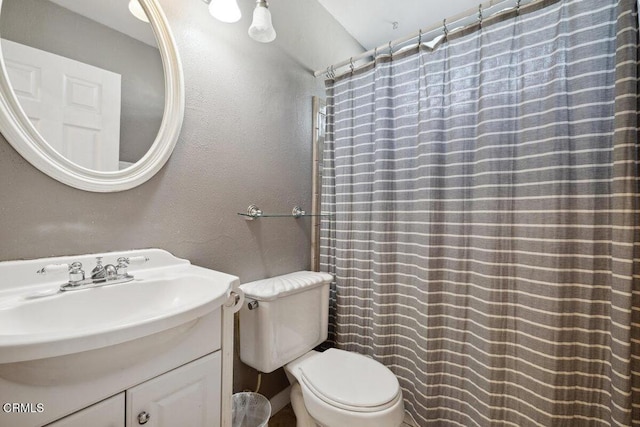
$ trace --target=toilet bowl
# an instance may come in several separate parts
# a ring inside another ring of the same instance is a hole
[[[245,297],[245,301],[240,311],[240,357],[243,362],[261,372],[271,372],[283,366],[292,385],[291,400],[298,422],[297,427],[397,427],[403,422],[404,410],[401,390],[396,376],[381,363],[363,355],[338,349],[330,349],[321,353],[311,350],[327,339],[328,321],[329,286],[333,276],[326,273],[303,271],[240,285]]]
[[[378,362],[363,355],[336,349],[330,349],[322,353],[311,352],[285,365],[285,371],[292,384],[291,401],[298,421],[298,427],[324,426],[329,427],[396,427],[401,424],[404,416],[404,409],[401,390],[397,379],[390,370]],[[302,397],[303,405],[298,402]]]

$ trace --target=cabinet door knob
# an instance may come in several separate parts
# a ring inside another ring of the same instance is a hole
[[[142,424],[146,424],[149,420],[151,416],[150,415],[150,414],[145,411],[144,411],[140,413],[139,412],[137,419],[138,419],[138,423],[142,425]]]

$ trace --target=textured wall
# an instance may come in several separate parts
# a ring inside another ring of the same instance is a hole
[[[161,59],[157,49],[121,33],[50,2],[38,0],[3,0],[0,18],[0,26],[2,37],[10,40],[121,74],[121,101],[120,160],[127,161],[137,161],[146,153],[155,139],[161,122],[164,106],[164,79]]]
[[[247,222],[235,215],[254,202],[266,212],[289,211],[295,203],[309,210],[311,202],[311,95],[324,95],[322,80],[313,78],[311,72],[363,50],[315,0],[274,0],[270,5],[278,37],[272,44],[259,44],[247,36],[253,1],[239,0],[244,17],[238,24],[223,24],[211,18],[202,0],[160,0],[174,34],[183,63],[186,91],[186,110],[182,132],[172,157],[156,176],[141,186],[125,192],[110,194],[84,192],[59,183],[38,171],[19,156],[5,140],[0,137],[0,260],[8,260],[151,247],[163,248],[198,265],[236,275],[244,282],[302,269],[309,268],[310,219],[269,219]],[[235,389],[254,388],[256,373],[238,362],[235,371]],[[266,379],[263,391],[269,396],[283,387],[284,379],[281,373]]]

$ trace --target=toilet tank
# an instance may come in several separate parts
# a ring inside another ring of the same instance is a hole
[[[301,271],[245,284],[240,286],[245,295],[245,301],[239,313],[240,357],[243,362],[261,372],[269,373],[306,353],[327,339],[329,288],[332,278],[331,274],[305,271]]]

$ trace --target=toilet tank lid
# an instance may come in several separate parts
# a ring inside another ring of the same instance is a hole
[[[240,289],[244,292],[245,296],[249,298],[261,301],[269,301],[277,298],[296,293],[309,288],[318,286],[329,283],[333,280],[333,275],[322,272],[299,271],[291,273],[251,282],[240,285]]]

